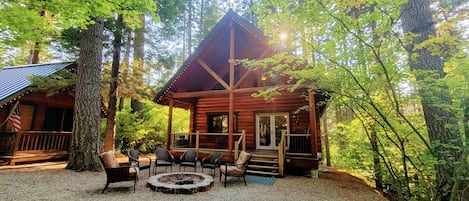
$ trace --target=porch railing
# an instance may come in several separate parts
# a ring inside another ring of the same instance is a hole
[[[241,147],[243,151],[246,151],[246,144],[245,135],[245,131],[243,130],[241,135],[239,139],[236,142],[235,140],[234,149],[235,149],[234,152],[234,160],[237,160],[239,155],[239,146],[242,145],[242,147]]]
[[[286,134],[281,138],[285,138],[285,145],[287,146],[287,150],[284,150],[287,152],[291,154],[311,154],[311,138],[310,134],[304,133],[306,134],[300,133],[302,134],[292,134],[288,133],[290,134]]]
[[[171,133],[171,140],[170,149],[175,150],[195,149],[197,151],[211,151],[228,152],[228,143],[229,133],[202,133],[198,131],[194,133]],[[240,133],[233,133],[233,140],[235,144],[235,150],[237,145],[242,145],[242,149],[245,150],[245,133],[244,131]]]
[[[0,135],[1,153],[4,155],[10,155],[14,156],[20,153],[54,152],[59,151],[68,151],[71,141],[71,132],[65,132],[43,131],[21,131],[16,133],[14,132],[1,132]]]
[[[282,133],[282,135],[280,141],[278,145],[278,153],[279,171],[279,175],[283,176],[284,172],[285,156],[286,158],[287,153],[291,155],[311,156],[311,139],[310,134],[298,134]]]

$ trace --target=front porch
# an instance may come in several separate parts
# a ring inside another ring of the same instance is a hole
[[[16,132],[0,131],[0,160],[5,160],[8,164],[13,165],[19,162],[27,162],[63,158],[68,158],[68,151],[71,141],[71,132],[41,131],[22,131]]]
[[[307,133],[289,134],[291,133],[283,133],[277,149],[246,149],[246,133],[244,130],[240,133],[233,133],[233,151],[228,150],[229,133],[203,133],[199,132],[193,133],[171,133],[171,137],[169,141],[169,149],[177,159],[184,151],[192,149],[197,151],[202,158],[213,152],[221,152],[224,154],[223,161],[233,161],[237,159],[240,151],[246,151],[254,155],[247,171],[251,174],[255,174],[272,176],[283,177],[287,168],[296,168],[317,170],[319,164],[321,153],[318,154],[319,157],[313,157],[311,150],[311,135]]]

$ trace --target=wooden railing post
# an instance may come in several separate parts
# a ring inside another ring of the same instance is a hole
[[[278,146],[278,153],[279,171],[279,175],[282,176],[283,176],[284,172],[284,166],[285,148],[285,140],[286,136],[285,133],[282,133],[280,142]]]
[[[242,130],[242,140],[243,138],[242,145],[242,150],[245,151],[246,151],[246,141],[245,130]]]
[[[234,152],[234,160],[236,161],[238,159],[239,145],[238,141],[235,141],[235,144],[234,149],[235,147]]]
[[[198,151],[199,151],[199,131],[196,131],[196,141],[195,150]]]

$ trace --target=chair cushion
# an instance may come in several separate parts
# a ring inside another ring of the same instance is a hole
[[[129,175],[132,176],[139,175],[139,168],[135,167],[130,167],[129,170]]]
[[[114,153],[115,152],[111,150],[106,152],[105,152],[101,155],[103,159],[104,164],[107,168],[108,167],[114,168],[119,167],[119,163]]]
[[[241,152],[236,162],[237,163],[235,163],[238,168],[242,169],[244,168],[244,164],[246,163],[250,156],[250,154],[244,151],[241,151]]]
[[[241,169],[235,166],[230,166],[226,167],[226,165],[222,165],[221,167],[220,165],[220,170],[223,174],[227,175],[231,175],[235,176],[236,175],[243,175],[244,173],[243,169]]]

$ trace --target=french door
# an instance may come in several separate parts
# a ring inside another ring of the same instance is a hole
[[[256,115],[256,143],[257,149],[271,149],[273,150],[278,149],[278,144],[281,139],[282,133],[286,133],[289,129],[289,113],[260,113]]]

